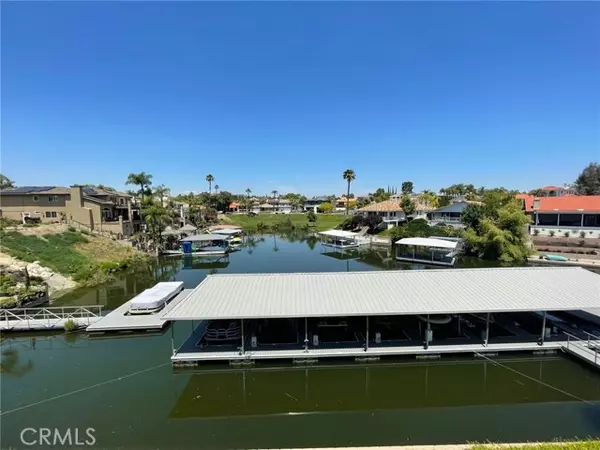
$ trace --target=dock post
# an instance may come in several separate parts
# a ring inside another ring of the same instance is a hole
[[[540,345],[543,345],[544,343],[545,336],[546,322],[546,311],[543,312],[542,328],[542,332],[541,336]]]
[[[174,323],[172,323],[170,324],[171,330],[171,339],[172,351],[172,355],[175,355],[174,340]]]
[[[242,318],[241,321],[241,353],[239,354],[243,355],[245,351],[244,350],[244,337],[245,339],[244,332],[244,322]]]
[[[487,313],[486,316],[486,329],[484,346],[486,347],[488,346],[489,338],[489,325],[490,313]]]
[[[305,352],[308,352],[308,344],[309,342],[308,337],[307,318],[308,317],[305,317],[304,326],[305,326],[304,341]]]
[[[366,316],[366,338],[365,351],[368,351],[369,341],[369,318],[370,317]]]

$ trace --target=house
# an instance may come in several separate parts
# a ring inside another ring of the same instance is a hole
[[[292,212],[292,206],[290,200],[285,199],[279,197],[275,198],[267,199],[267,203],[272,206],[270,213],[271,212],[277,214],[288,214]]]
[[[367,216],[368,217],[381,217],[383,222],[387,225],[387,229],[399,225],[399,223],[406,221],[406,217],[404,212],[400,206],[400,202],[392,199],[370,204],[358,210],[358,212]]]
[[[97,188],[74,185],[69,188],[57,186],[26,186],[0,190],[0,216],[22,221],[26,217],[38,218],[43,222],[57,222],[62,221],[91,230],[113,233],[123,237],[129,236],[139,229],[141,223],[139,209],[132,201],[132,196],[125,193]]]
[[[524,211],[532,217],[531,234],[565,236],[565,232],[573,237],[600,238],[600,195],[588,196],[565,195],[558,197],[537,197],[527,194],[519,194],[515,197],[522,201]]]
[[[430,213],[430,222],[435,225],[436,224],[441,224],[450,225],[456,227],[463,227],[461,220],[462,212],[470,203],[466,201],[461,201],[459,202],[453,203],[447,206],[439,208],[435,210]]]
[[[307,199],[304,203],[304,211],[308,211],[312,210],[313,212],[317,213],[320,205],[328,201],[328,198],[325,196],[319,196],[315,197],[310,198],[312,199]]]
[[[228,208],[228,211],[233,212],[239,212],[241,207],[241,206],[240,202],[235,201],[231,203]]]
[[[345,211],[348,203],[355,203],[355,199],[353,198],[346,198],[346,196],[342,196],[338,198],[337,198],[335,202],[335,210],[338,211]]]
[[[540,196],[549,197],[561,197],[567,195],[576,195],[576,190],[571,186],[566,184],[562,186],[555,186],[551,185],[542,187],[538,189]]]

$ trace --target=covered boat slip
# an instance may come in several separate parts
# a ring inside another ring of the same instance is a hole
[[[322,245],[341,249],[348,248],[355,248],[369,243],[368,239],[356,233],[342,230],[337,230],[333,229],[317,233],[323,238]]]
[[[356,357],[413,354],[469,353],[550,349],[558,349],[567,338],[558,325],[546,317],[546,311],[580,310],[600,306],[600,275],[578,268],[536,268],[450,269],[414,271],[272,274],[209,275],[189,296],[163,313],[163,320],[182,320],[200,322],[193,333],[172,356],[173,363],[216,360],[291,359],[310,359],[326,357]],[[206,341],[204,333],[214,323],[238,330],[238,334],[227,342]]]
[[[180,254],[192,256],[220,256],[228,253],[230,245],[228,236],[216,234],[197,234],[180,239],[181,247]]]
[[[428,238],[415,237],[411,238],[405,238],[396,242],[396,259],[402,261],[416,262],[435,265],[453,266],[455,262],[457,253],[460,243],[459,241],[433,238]]]

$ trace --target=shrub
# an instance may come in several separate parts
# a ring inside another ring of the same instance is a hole
[[[538,236],[540,232],[540,230],[536,228],[535,230],[534,228],[534,233],[533,231],[534,236]]]
[[[564,234],[564,235],[567,239],[568,237],[569,239],[570,233],[569,231],[565,231]]]
[[[580,246],[583,246],[585,244],[585,240],[584,239],[580,239],[578,242],[579,247]]]
[[[579,234],[580,238],[583,238],[581,239],[585,238],[586,234],[585,236],[585,231],[581,231]]]
[[[267,229],[268,228],[266,224],[262,221],[259,221],[256,225],[257,230],[259,231],[263,231]]]
[[[69,226],[68,229],[68,231],[72,232],[76,232],[78,230],[73,226]]]
[[[78,326],[76,322],[71,319],[70,319],[65,322],[64,327],[65,331],[68,333],[72,332],[78,329]]]
[[[317,221],[317,217],[314,211],[312,210],[310,210],[307,214],[307,218],[310,223],[313,223]]]
[[[551,236],[549,237],[553,237],[555,236],[555,232],[554,230],[550,230],[549,235]]]

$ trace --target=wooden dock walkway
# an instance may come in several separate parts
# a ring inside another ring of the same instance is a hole
[[[581,359],[597,368],[600,368],[600,337],[590,333],[584,332],[588,337],[587,339],[581,339],[566,332],[568,339],[563,346],[563,350],[570,354],[574,355],[576,357]]]
[[[164,309],[155,313],[147,314],[128,314],[129,308],[129,301],[120,306],[99,320],[87,327],[87,332],[104,332],[147,331],[155,331],[162,330],[166,325],[168,321],[161,320],[161,316],[166,309],[171,307],[189,295],[192,289],[185,289],[174,297]]]

